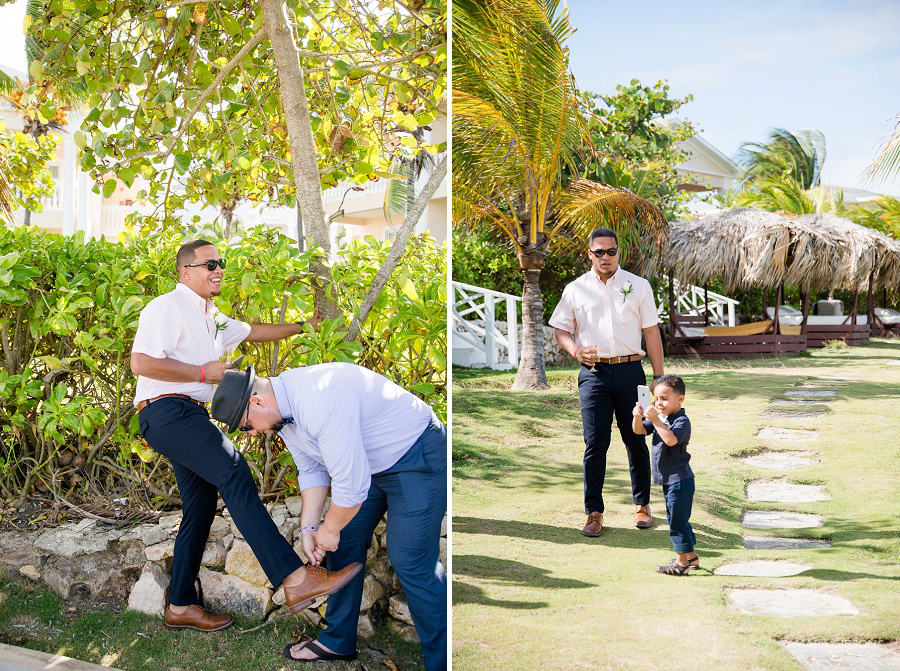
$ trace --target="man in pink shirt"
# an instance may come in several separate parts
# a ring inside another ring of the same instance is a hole
[[[659,320],[651,286],[647,280],[619,268],[618,236],[610,229],[598,229],[590,235],[588,255],[592,265],[591,270],[567,285],[550,321],[557,342],[582,364],[578,380],[585,447],[584,460],[584,496],[587,521],[581,534],[591,537],[601,536],[604,507],[602,493],[606,468],[606,454],[610,446],[612,420],[614,416],[627,451],[631,474],[635,526],[648,529],[653,525],[649,502],[651,483],[650,459],[644,436],[637,436],[632,429],[632,410],[637,400],[637,386],[647,384],[641,361],[646,352],[641,348],[643,338],[655,378],[663,374],[663,349],[657,324]]]

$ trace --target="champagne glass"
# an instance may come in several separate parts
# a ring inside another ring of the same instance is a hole
[[[598,346],[591,344],[585,346],[585,349],[590,351],[589,353],[596,357],[597,347]],[[592,372],[596,372],[596,363],[592,363],[588,369],[588,370]]]

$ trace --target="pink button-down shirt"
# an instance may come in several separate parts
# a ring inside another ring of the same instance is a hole
[[[141,312],[132,351],[156,358],[169,358],[180,362],[198,366],[219,359],[222,355],[235,349],[250,333],[251,325],[227,317],[210,301],[200,296],[180,282],[173,291],[153,299]],[[139,376],[134,401],[135,407],[140,401],[171,393],[185,394],[198,401],[204,402],[212,400],[216,386],[198,382],[168,382]]]
[[[578,347],[593,345],[597,347],[597,357],[614,357],[645,353],[642,347],[642,329],[659,324],[658,314],[650,283],[645,279],[619,268],[611,279],[604,284],[592,269],[565,287],[562,297],[550,319],[550,325],[573,334]]]

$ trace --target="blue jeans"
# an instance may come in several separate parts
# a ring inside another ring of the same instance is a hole
[[[339,570],[354,562],[364,563],[376,526],[387,511],[386,545],[388,556],[405,593],[415,627],[420,638],[426,671],[444,671],[447,667],[447,592],[446,577],[439,556],[440,530],[447,503],[447,444],[446,427],[434,420],[401,459],[388,470],[373,475],[368,497],[352,520],[341,532],[338,549],[328,555],[328,569]],[[346,587],[329,597],[326,614],[328,625],[317,640],[336,653],[350,654],[356,651],[357,627],[365,573],[361,571]]]
[[[663,492],[666,505],[667,520],[670,528],[669,533],[675,553],[689,553],[694,551],[696,539],[689,521],[692,505],[692,501],[695,490],[695,482],[693,477],[667,485],[663,485]]]

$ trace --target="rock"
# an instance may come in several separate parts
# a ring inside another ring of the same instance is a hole
[[[34,565],[28,564],[19,568],[19,572],[24,576],[30,579],[30,580],[37,581],[41,579],[41,573]]]
[[[147,560],[155,562],[159,562],[173,557],[175,541],[173,540],[170,540],[151,546],[145,548],[144,553]]]
[[[441,538],[440,541],[439,550],[441,562],[444,567],[448,566],[447,565],[447,554],[448,542],[446,538]]]
[[[370,616],[364,613],[359,616],[357,630],[358,635],[364,638],[371,638],[375,633],[374,625]]]
[[[408,603],[396,594],[389,599],[389,614],[395,619],[408,624],[412,625],[413,621],[410,613]]]
[[[252,584],[234,575],[228,575],[211,571],[202,566],[199,573],[205,607],[216,613],[238,614],[260,619],[264,619],[272,606],[272,590]]]
[[[445,538],[447,537],[448,523],[448,519],[446,513],[442,521],[440,535]]]
[[[378,554],[380,547],[379,541],[377,535],[373,534],[370,546],[367,551],[367,562],[375,559]]]
[[[377,525],[375,529],[375,534],[381,534],[385,532],[386,528],[386,518],[387,514],[382,518],[382,519]]]
[[[155,545],[163,542],[170,538],[170,534],[168,530],[158,525],[154,525],[145,524],[137,528],[141,539],[144,545],[147,546]]]
[[[287,520],[287,515],[273,515],[272,520],[276,527],[281,527]]]
[[[240,578],[253,585],[264,587],[269,585],[267,577],[248,544],[242,540],[235,540],[227,555],[225,567],[227,573]]]
[[[230,522],[231,532],[235,538],[243,539],[243,535],[238,528],[233,519]]]
[[[280,607],[285,605],[286,601],[284,591],[284,587],[282,584],[274,594],[272,599],[275,606]]]
[[[290,518],[286,518],[282,523],[277,525],[282,536],[290,543],[291,543],[295,540],[297,531],[300,525],[297,520]]]
[[[413,643],[420,643],[420,640],[414,626],[402,623],[392,619],[387,622],[390,628],[405,641]]]
[[[165,608],[165,594],[170,582],[169,578],[159,566],[152,562],[147,562],[144,566],[140,577],[132,588],[128,601],[128,609],[138,611],[150,615],[163,615]]]
[[[393,582],[393,574],[389,562],[386,557],[383,556],[366,563],[366,572],[373,577],[386,589],[390,588]]]
[[[231,547],[235,538],[233,534],[229,533],[224,537],[223,542],[225,549],[229,550]]]
[[[35,548],[42,550],[50,554],[70,558],[78,556],[105,552],[109,545],[110,539],[108,534],[85,534],[75,529],[76,525],[69,524],[55,528],[51,528],[40,534],[34,543]]]
[[[171,515],[161,517],[159,520],[158,525],[168,531],[180,525],[182,517],[182,515],[179,511],[179,513]]]
[[[360,608],[360,612],[368,611],[379,599],[383,597],[385,593],[384,588],[380,582],[371,575],[365,575]]]
[[[225,565],[227,557],[227,553],[224,544],[221,540],[217,540],[207,543],[201,561],[201,565],[210,566],[215,566],[219,567]]]
[[[210,530],[209,537],[209,541],[216,541],[224,539],[230,532],[231,528],[231,524],[221,516],[215,516]]]
[[[74,530],[83,533],[96,525],[96,521],[94,520],[85,518],[76,524]]]
[[[285,499],[285,505],[290,515],[294,517],[298,517],[301,513],[302,507],[302,501],[301,497],[297,496],[292,496]]]
[[[23,532],[0,532],[0,565],[9,565],[17,571],[18,567],[28,564],[40,566],[40,554],[35,550],[34,545],[35,534]]]

